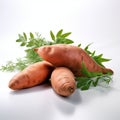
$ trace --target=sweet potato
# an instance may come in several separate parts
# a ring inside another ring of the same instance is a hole
[[[83,61],[85,65],[88,70],[88,71],[93,72],[99,72],[106,73],[111,72],[109,73],[113,74],[113,71],[112,70],[101,66],[96,63],[83,49],[75,46],[64,44],[58,44],[56,45],[49,45],[43,46],[39,48],[36,48],[35,50],[39,55],[40,56],[45,60],[53,64],[54,66],[59,67],[68,67],[75,75],[76,76],[82,76],[81,71]]]
[[[48,62],[44,61],[40,62],[38,62],[33,64],[29,66],[21,72],[18,73],[14,76],[13,77],[10,81],[9,84],[9,88],[14,89],[12,90],[16,90],[26,88],[32,87],[39,84],[44,82],[49,76],[50,78],[50,75],[52,71],[54,68],[52,64]]]
[[[69,96],[75,91],[76,87],[75,78],[74,80],[74,75],[68,68],[62,67],[56,67],[58,68],[54,69],[51,75],[51,84],[53,88],[56,93],[62,96]]]

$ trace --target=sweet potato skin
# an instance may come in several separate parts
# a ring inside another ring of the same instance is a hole
[[[87,67],[88,71],[93,72],[101,72],[105,74],[106,73],[111,72],[109,73],[113,74],[113,71],[111,69],[105,68],[97,64],[83,49],[72,45],[62,44],[58,44],[54,45],[49,45],[43,46],[39,48],[36,48],[35,50],[38,54],[40,56],[45,60],[51,63],[55,66],[58,67],[67,67],[72,70],[72,71],[75,75],[76,76],[82,76],[81,72],[80,71],[82,67],[82,63],[83,61],[86,67]]]
[[[9,86],[8,84],[9,88],[10,88],[14,90],[18,90],[20,89],[32,87],[39,84],[43,83],[49,76],[50,78],[50,75],[52,71],[54,68],[54,67],[51,63],[44,61],[40,62],[38,62],[31,65],[26,68],[21,72],[20,72],[13,76],[13,77],[9,82]]]
[[[54,69],[51,75],[51,84],[53,88],[56,93],[62,96],[69,96],[73,94],[76,88],[76,83],[75,82],[74,75],[68,68],[62,67],[56,67],[58,68]]]

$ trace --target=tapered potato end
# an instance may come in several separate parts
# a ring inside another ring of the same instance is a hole
[[[10,89],[17,90],[25,88],[28,83],[28,79],[26,75],[22,73],[19,73],[14,76],[13,77],[9,82],[8,86]]]

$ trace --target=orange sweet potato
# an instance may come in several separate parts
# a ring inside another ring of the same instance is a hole
[[[54,68],[52,64],[48,62],[44,61],[40,62],[38,62],[33,64],[29,66],[21,72],[18,73],[14,76],[13,77],[10,81],[9,84],[9,88],[13,89],[14,90],[18,90],[20,89],[32,87],[39,84],[44,82],[49,76],[50,78],[50,75],[52,71]]]
[[[62,67],[56,67],[58,68],[54,69],[51,75],[51,84],[53,88],[56,93],[62,96],[69,96],[75,91],[76,87],[75,78],[74,80],[74,75],[68,68]]]
[[[43,46],[39,48],[36,48],[35,50],[39,55],[40,56],[45,60],[53,64],[54,66],[59,67],[67,67],[77,76],[82,76],[81,71],[83,61],[85,65],[88,70],[88,71],[93,72],[100,72],[104,73],[111,72],[109,73],[113,74],[113,71],[112,70],[101,66],[96,63],[83,49],[75,46],[64,44],[59,44],[55,45],[49,45]]]

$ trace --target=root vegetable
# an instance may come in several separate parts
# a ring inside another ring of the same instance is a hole
[[[50,78],[50,75],[52,71],[54,68],[52,64],[48,62],[44,61],[40,62],[38,62],[33,64],[29,66],[21,72],[18,73],[14,76],[13,77],[10,81],[9,84],[9,88],[14,89],[12,90],[16,90],[26,88],[32,87],[39,84],[44,82],[49,76]]]
[[[55,45],[48,45],[40,47],[41,48],[36,48],[35,51],[45,60],[53,64],[54,66],[59,67],[67,67],[72,70],[73,73],[77,76],[82,76],[81,72],[80,71],[82,67],[82,63],[83,61],[85,65],[89,72],[101,72],[105,74],[106,73],[111,72],[109,73],[113,74],[113,71],[112,70],[101,66],[96,63],[84,50],[78,47],[70,45],[62,44],[59,44]]]
[[[54,69],[51,75],[51,83],[53,88],[56,93],[62,96],[69,96],[75,91],[76,87],[75,79],[74,78],[74,74],[71,72],[72,71],[67,68],[63,67],[59,67],[55,69]]]

